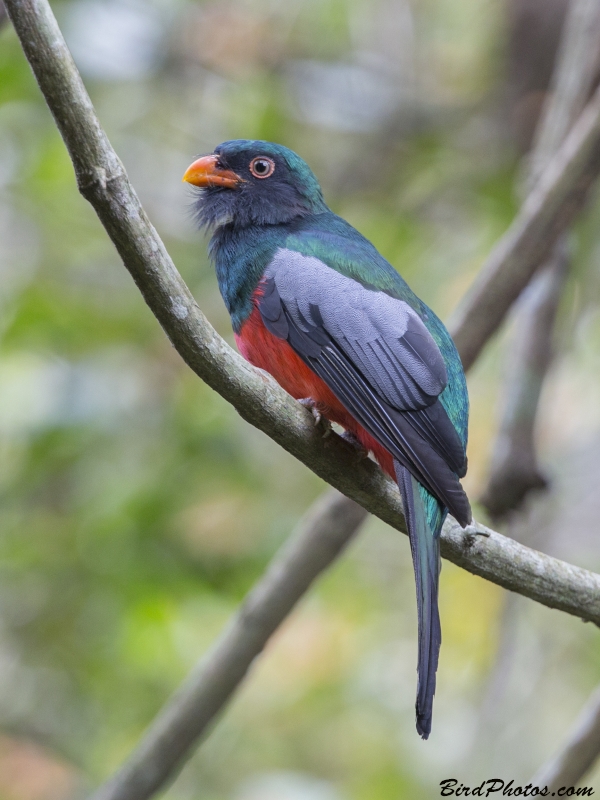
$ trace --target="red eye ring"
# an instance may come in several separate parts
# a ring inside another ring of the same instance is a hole
[[[263,156],[260,156],[253,158],[249,165],[250,172],[255,178],[264,179],[270,177],[273,173],[275,169],[275,162],[270,158]]]

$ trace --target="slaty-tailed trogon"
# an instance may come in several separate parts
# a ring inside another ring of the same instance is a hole
[[[383,469],[398,482],[405,510],[416,579],[419,624],[418,685],[416,704],[416,728],[423,738],[429,737],[441,634],[438,607],[438,587],[440,564],[439,533],[449,511],[464,528],[472,521],[469,503],[459,480],[466,472],[468,396],[461,362],[447,329],[368,240],[326,206],[319,184],[306,162],[288,148],[264,141],[234,140],[218,145],[213,154],[197,159],[188,169],[183,179],[201,189],[195,205],[199,224],[211,230],[210,253],[240,351],[251,363],[271,373],[293,397],[307,401],[318,413],[339,424],[378,460]]]

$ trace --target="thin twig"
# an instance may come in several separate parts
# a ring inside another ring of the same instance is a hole
[[[534,787],[547,787],[549,793],[553,794],[563,787],[575,787],[584,777],[596,760],[600,751],[600,688],[597,688],[591,696],[576,722],[563,748],[538,771],[531,782]]]
[[[368,515],[366,511],[333,489],[320,498],[273,560],[265,574],[250,593],[221,636],[153,722],[139,746],[120,771],[93,796],[93,800],[135,800],[148,797],[172,777],[189,750],[223,709],[272,634],[320,573],[341,553]]]
[[[356,462],[354,449],[333,433],[324,441],[320,430],[314,427],[312,416],[282,390],[268,375],[251,367],[220,338],[201,313],[144,212],[120,162],[104,134],[46,0],[7,0],[7,8],[26,54],[71,155],[81,193],[91,202],[148,304],[184,360],[203,379],[233,405],[244,418],[262,430],[328,482],[397,529],[405,532],[398,489],[371,461]],[[465,533],[453,520],[447,520],[442,536],[442,555],[474,573],[545,604],[600,624],[600,576],[527,548],[479,525]],[[539,206],[544,196],[556,219],[566,212],[557,201],[558,196],[567,204],[580,189],[581,176],[594,162],[600,130],[600,101],[596,98],[580,122],[577,134],[539,184],[546,188],[536,194],[532,228],[525,242],[540,234],[539,220],[549,218],[548,210]],[[144,760],[137,762],[136,774],[153,766]],[[244,675],[248,665],[240,662],[238,667]]]

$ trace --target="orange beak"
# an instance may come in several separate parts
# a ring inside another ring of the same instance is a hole
[[[245,181],[233,171],[221,168],[218,165],[218,155],[209,155],[200,158],[193,162],[188,168],[183,177],[183,181],[202,188],[212,187],[234,188]]]

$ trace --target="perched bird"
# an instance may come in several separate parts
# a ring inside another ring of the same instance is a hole
[[[238,348],[247,360],[270,373],[288,393],[331,421],[338,423],[358,445],[372,452],[383,469],[399,484],[407,523],[416,580],[418,615],[418,684],[416,704],[416,730],[425,739],[429,737],[441,635],[438,605],[440,559],[439,534],[448,511],[465,528],[471,521],[470,505],[459,480],[466,472],[468,396],[460,358],[446,328],[367,239],[326,206],[319,183],[307,164],[289,148],[265,141],[235,140],[220,144],[211,155],[199,158],[185,171],[184,180],[200,189],[195,206],[198,223],[212,232],[209,249],[223,298],[230,314]]]

